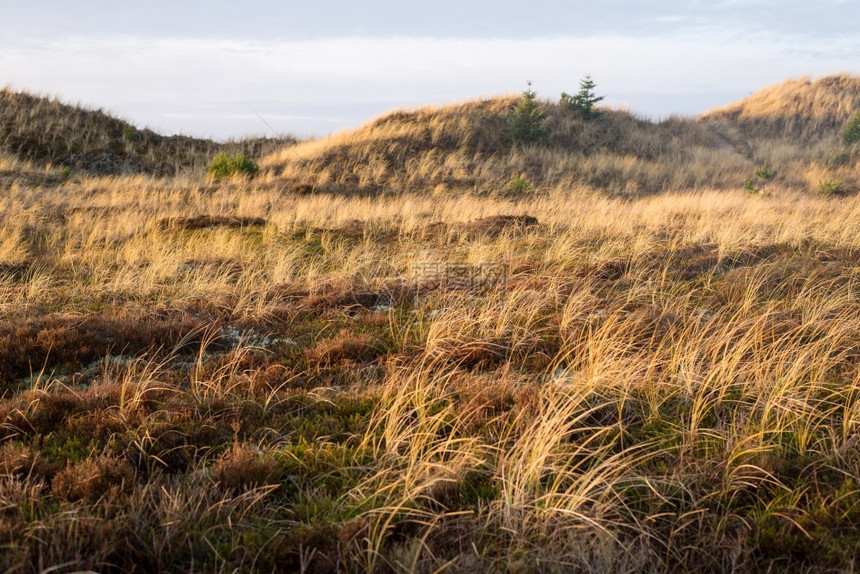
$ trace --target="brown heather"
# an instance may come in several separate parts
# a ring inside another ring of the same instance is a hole
[[[276,460],[272,457],[265,457],[263,452],[254,446],[234,444],[232,448],[224,453],[211,467],[211,472],[214,479],[225,488],[232,489],[241,489],[249,487],[264,486],[277,480],[276,473]]]
[[[550,105],[550,140],[543,146],[515,148],[504,138],[506,99],[395,113],[351,133],[300,144],[261,161],[267,171],[255,180],[210,184],[202,171],[177,176],[64,174],[6,150],[0,156],[0,570],[7,572],[283,572],[672,572],[849,571],[858,560],[860,510],[860,204],[855,189],[857,152],[841,148],[839,123],[850,111],[857,79],[838,77],[775,87],[722,112],[653,124],[619,111],[607,111],[604,123],[578,124]],[[741,184],[765,158],[780,173],[764,193],[748,197]],[[839,197],[820,197],[811,183],[838,172],[848,185]],[[517,196],[504,190],[515,170],[535,185]],[[493,265],[505,268],[501,282],[467,282]]]
[[[128,490],[131,486],[134,478],[134,470],[126,461],[105,455],[85,458],[79,462],[69,464],[64,470],[57,473],[52,480],[52,495],[68,500],[80,500],[84,499],[94,503],[104,497],[114,498],[124,490]]]

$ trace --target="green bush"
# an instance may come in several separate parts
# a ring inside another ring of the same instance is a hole
[[[508,123],[510,136],[514,143],[528,144],[541,142],[547,137],[547,130],[542,126],[547,115],[537,98],[537,93],[531,89],[531,82],[528,83],[529,88],[522,93],[523,97],[510,109],[508,116]]]
[[[768,167],[766,160],[762,165],[757,167],[754,173],[757,177],[763,180],[768,181],[772,179],[776,176],[776,171],[773,169]]]
[[[260,171],[259,166],[249,157],[241,153],[230,156],[224,152],[219,152],[212,161],[208,169],[208,174],[212,180],[216,181],[237,176],[243,176],[251,178],[257,175]]]
[[[850,146],[856,143],[860,142],[860,112],[859,110],[847,124],[843,133],[843,141],[846,146]]]
[[[761,165],[757,166],[754,172],[756,179],[754,180],[751,179],[744,182],[744,187],[749,195],[754,195],[765,190],[765,187],[768,182],[776,176],[777,172],[768,166],[766,161]]]
[[[521,194],[525,193],[531,189],[531,183],[517,172],[513,174],[513,175],[507,187],[507,191],[514,194]]]
[[[130,142],[134,142],[138,140],[138,135],[137,131],[134,127],[126,125],[122,127],[122,136],[123,140]]]
[[[752,180],[746,180],[744,183],[744,187],[749,195],[754,195],[760,192],[762,188],[755,185]]]
[[[844,178],[840,177],[833,180],[823,180],[819,181],[819,194],[825,197],[830,197],[838,194],[842,191],[843,179]]]
[[[588,74],[580,82],[580,89],[577,94],[573,95],[562,92],[559,104],[561,107],[578,115],[583,119],[588,120],[595,119],[602,114],[594,109],[594,105],[604,99],[604,96],[596,96],[594,92],[596,85]]]

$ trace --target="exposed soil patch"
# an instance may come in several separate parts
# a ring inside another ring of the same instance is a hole
[[[841,262],[853,264],[860,263],[860,250],[855,250],[843,248],[832,248],[834,249],[816,250],[815,255],[820,261],[827,262]]]
[[[496,215],[475,220],[461,226],[460,232],[470,236],[482,236],[495,237],[507,230],[512,230],[521,231],[539,224],[537,218],[527,215]]]
[[[395,240],[399,237],[400,231],[396,226],[387,226],[376,223],[358,219],[353,219],[332,227],[316,227],[300,230],[296,236],[318,236],[323,234],[327,234],[331,236],[352,240],[357,240],[370,239],[378,241],[387,242]]]
[[[325,294],[307,296],[301,304],[306,308],[321,309],[358,307],[372,310],[381,307],[390,307],[401,306],[415,296],[414,286],[398,282],[381,288],[373,289],[358,285],[337,289]]]
[[[312,184],[304,183],[297,183],[290,186],[290,192],[295,195],[302,195],[300,196],[309,195],[314,193],[314,187]]]
[[[435,222],[427,225],[420,229],[418,233],[418,237],[420,240],[441,239],[446,238],[450,228],[450,226],[443,222]]]
[[[197,216],[184,218],[167,218],[159,221],[159,227],[163,230],[192,230],[214,228],[219,227],[238,228],[254,226],[265,226],[267,223],[267,219],[252,217],[222,216],[201,215]]]
[[[28,272],[30,268],[29,264],[18,263],[14,264],[8,263],[0,263],[0,277],[6,276],[16,280],[20,280],[24,278]]]
[[[286,194],[297,196],[302,196],[328,194],[343,197],[376,197],[390,193],[378,186],[369,186],[359,185],[355,183],[341,182],[332,182],[320,184],[316,184],[305,181],[297,181],[293,180],[285,183],[282,189]]]
[[[477,219],[470,222],[450,224],[442,222],[436,222],[426,225],[419,233],[419,238],[423,240],[432,239],[463,239],[468,240],[482,237],[493,238],[498,236],[507,231],[522,232],[539,224],[537,218],[527,215],[497,215]]]

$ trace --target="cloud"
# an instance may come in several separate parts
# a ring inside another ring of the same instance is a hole
[[[645,38],[608,35],[597,37],[559,37],[530,39],[399,37],[348,37],[277,41],[157,38],[132,35],[96,38],[74,37],[47,42],[31,41],[0,46],[3,74],[19,87],[60,94],[65,98],[108,108],[157,129],[223,136],[260,131],[260,119],[248,112],[253,107],[280,131],[326,133],[339,126],[332,120],[341,119],[345,128],[394,107],[444,103],[477,96],[520,91],[529,79],[542,96],[556,99],[561,91],[575,90],[581,77],[591,72],[607,102],[629,105],[633,110],[661,117],[673,112],[701,111],[717,103],[712,94],[744,94],[787,77],[850,70],[860,58],[860,45],[852,37],[824,44],[789,42],[765,33],[751,39],[732,34],[706,35],[688,33],[666,38]],[[695,95],[701,95],[702,108],[690,109]],[[673,108],[673,93],[686,103]]]
[[[750,35],[762,32],[793,33],[824,39],[855,34],[860,11],[855,0],[729,0],[715,3],[698,0],[603,0],[599,2],[571,2],[564,0],[531,0],[527,5],[520,0],[435,0],[431,2],[404,2],[400,0],[285,2],[278,0],[247,0],[240,4],[218,0],[206,2],[163,0],[118,3],[110,0],[44,0],[17,5],[4,11],[4,36],[46,40],[74,32],[89,37],[121,33],[139,36],[163,35],[199,39],[251,39],[272,41],[351,36],[374,37],[399,35],[416,37],[529,39],[534,37],[617,35],[638,37],[663,36],[694,30],[738,30]]]

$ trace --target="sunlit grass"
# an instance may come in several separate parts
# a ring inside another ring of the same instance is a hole
[[[159,569],[194,558],[213,569],[348,568],[403,571],[518,569],[526,571],[723,569],[727,563],[751,572],[772,563],[842,568],[853,560],[851,524],[860,493],[856,489],[858,404],[857,258],[860,211],[854,198],[834,201],[782,192],[777,199],[711,191],[623,200],[580,191],[510,201],[485,197],[406,195],[386,197],[285,196],[269,183],[231,183],[213,191],[166,181],[107,179],[63,187],[63,201],[27,189],[9,190],[2,218],[0,280],[5,398],[0,402],[4,565],[73,563],[78,568]],[[414,269],[429,262],[457,266],[505,265],[504,284],[457,289],[421,282]],[[201,215],[259,218],[263,223],[186,229],[161,223]],[[535,216],[538,225],[496,229],[475,219],[501,214]]]
[[[844,104],[820,101],[801,142],[775,134],[744,140],[741,128],[770,113],[775,92],[809,96],[804,85],[791,84],[698,121],[672,118],[656,125],[613,110],[599,130],[549,111],[556,138],[543,147],[511,149],[502,132],[508,99],[392,113],[350,134],[308,142],[263,160],[259,178],[211,184],[191,170],[169,179],[145,175],[94,177],[0,156],[0,568],[8,572],[77,571],[524,572],[847,571],[857,560],[860,495],[860,322],[860,204],[855,194],[825,199],[807,189],[833,172],[829,111]],[[764,158],[781,173],[765,193],[748,197],[740,184]],[[535,184],[533,191],[514,196],[503,191],[515,171]],[[856,159],[848,153],[837,168],[849,171]],[[630,136],[613,144],[613,128]]]

